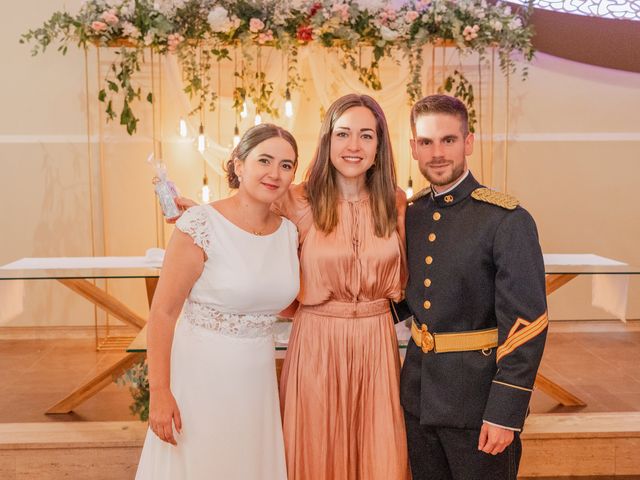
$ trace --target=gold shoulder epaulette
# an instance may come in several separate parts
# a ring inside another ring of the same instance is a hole
[[[431,188],[430,187],[426,187],[409,198],[407,201],[408,204],[412,203],[423,197],[431,192]]]
[[[509,210],[514,210],[519,205],[519,201],[516,198],[504,193],[482,187],[474,190],[471,195],[474,199],[495,205],[496,205]]]

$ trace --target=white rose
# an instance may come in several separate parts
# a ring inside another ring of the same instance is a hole
[[[141,36],[141,32],[139,30],[136,26],[129,22],[124,22],[122,27],[123,29],[123,34],[125,37],[129,37],[133,39],[137,39]]]
[[[490,25],[494,30],[498,32],[502,31],[503,27],[503,23],[498,20],[493,20]]]
[[[305,5],[306,5],[307,1],[308,0],[291,0],[287,2],[285,2],[291,9],[298,10],[302,10]]]
[[[399,33],[385,26],[380,27],[380,31],[382,38],[386,41],[393,41],[397,39],[399,35]]]
[[[217,6],[208,14],[208,21],[210,25],[213,32],[224,32],[228,30],[230,26],[230,23],[227,10],[221,6]]]
[[[386,6],[387,2],[383,0],[353,0],[360,10],[368,10],[371,14],[379,11]]]
[[[121,16],[129,17],[133,15],[135,10],[135,2],[132,0],[127,0],[121,5],[120,12]]]
[[[509,24],[509,28],[512,30],[516,30],[521,28],[522,27],[522,23],[521,19],[516,17],[517,18],[512,19]]]
[[[170,0],[155,0],[153,6],[154,10],[158,11],[160,13],[165,16],[169,16],[174,8],[174,3]]]

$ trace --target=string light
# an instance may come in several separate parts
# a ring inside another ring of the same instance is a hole
[[[206,144],[204,132],[204,128],[202,124],[200,124],[199,130],[199,134],[197,140],[197,148],[200,153],[204,153],[206,146]]]
[[[208,178],[206,174],[205,174],[203,178],[203,183],[201,193],[202,202],[207,203],[210,201],[210,190],[208,184]]]
[[[255,117],[254,124],[256,126],[261,124],[262,122],[262,118],[259,112],[257,112]]]
[[[244,119],[245,118],[248,116],[248,109],[246,100],[244,100],[242,105],[242,109],[240,113],[240,117]]]
[[[407,198],[410,198],[414,195],[413,184],[411,177],[409,177],[408,181],[407,188],[405,191]]]
[[[293,106],[291,101],[291,97],[289,89],[287,87],[285,94],[285,105],[284,103],[285,111],[285,115],[288,119],[289,118],[293,117]]]
[[[188,134],[187,124],[184,118],[180,118],[179,123],[179,134],[181,138],[186,138]]]
[[[234,128],[233,145],[234,148],[238,145],[240,141],[240,137],[239,128],[237,124],[237,122]]]

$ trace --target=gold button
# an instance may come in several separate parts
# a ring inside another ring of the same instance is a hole
[[[434,242],[436,239],[436,235],[434,233],[430,233],[428,237],[429,242]]]
[[[425,259],[426,264],[428,265],[432,264],[433,260],[434,259],[430,256],[427,256]]]
[[[455,198],[451,195],[447,195],[444,197],[444,201],[447,203],[452,203],[454,199]]]
[[[433,215],[433,220],[438,221],[441,219],[441,214],[439,212],[435,212]]]
[[[426,310],[427,308],[427,310],[431,308],[431,302],[427,300],[426,300],[423,305]]]
[[[429,278],[426,278],[424,281],[424,286],[428,288],[429,287],[430,287],[432,282],[431,281]]]

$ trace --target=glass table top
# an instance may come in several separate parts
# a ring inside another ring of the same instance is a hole
[[[122,278],[157,278],[160,274],[160,268],[90,268],[62,269],[58,268],[50,269],[6,269],[0,268],[0,280],[59,279],[99,279]],[[640,274],[640,267],[625,265],[545,265],[545,274],[569,274],[584,275],[607,274],[622,274],[633,275]]]
[[[640,274],[640,266],[620,265],[557,265],[545,265],[545,274],[573,274],[582,275],[609,274],[628,274],[626,275]]]
[[[158,278],[160,273],[160,268],[77,268],[71,269],[63,268],[41,269],[6,269],[0,268],[0,280],[18,280],[41,279],[98,279],[121,278]]]
[[[132,257],[122,256],[118,257],[62,257],[24,258],[0,267],[0,280],[55,279],[98,279],[121,278],[157,278],[160,273],[162,258]],[[640,274],[640,266],[633,266],[608,258],[592,254],[544,254],[545,272],[551,274],[591,275],[600,274],[624,274],[629,275]]]

